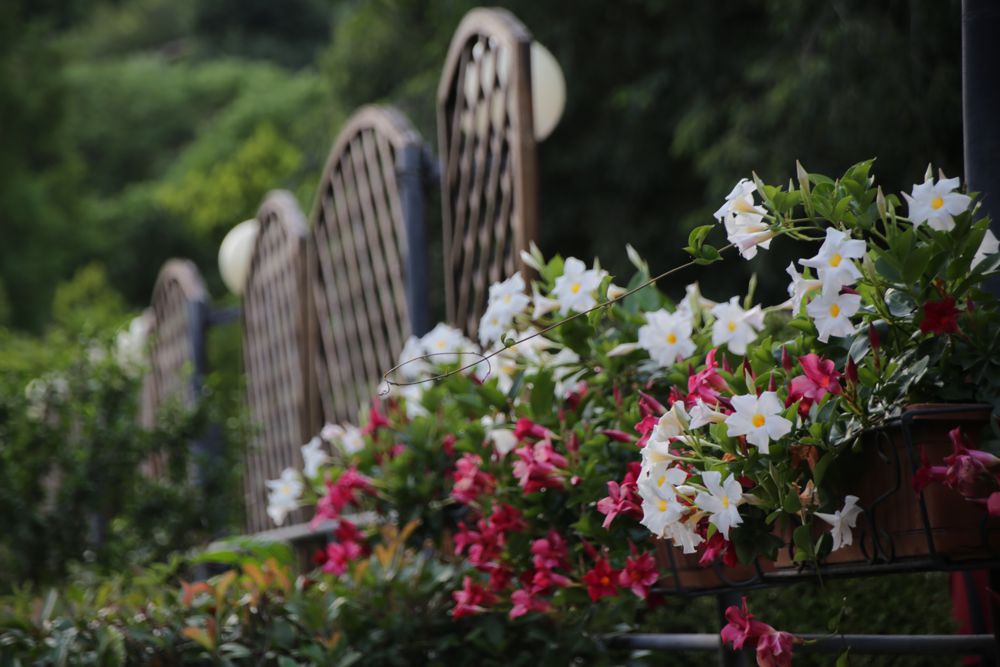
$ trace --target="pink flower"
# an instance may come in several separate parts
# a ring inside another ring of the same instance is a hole
[[[638,448],[644,448],[650,436],[650,435],[658,423],[658,417],[652,414],[648,414],[641,419],[635,426],[635,429],[641,436],[637,443]]]
[[[723,642],[731,644],[734,650],[741,650],[747,642],[753,648],[759,638],[775,631],[772,627],[765,623],[755,620],[752,614],[748,612],[746,598],[743,596],[741,608],[733,605],[726,609],[725,617],[728,622],[720,633]]]
[[[326,560],[322,566],[324,572],[340,575],[345,574],[349,562],[358,558],[362,555],[362,548],[357,542],[330,542],[326,548]]]
[[[357,528],[355,524],[345,519],[341,519],[338,526],[334,532],[335,537],[341,542],[361,542],[365,539],[362,534]]]
[[[706,541],[701,543],[698,548],[703,552],[699,560],[699,565],[703,567],[709,567],[721,556],[723,563],[729,567],[735,567],[738,563],[735,551],[730,543],[719,532],[715,532],[711,538]]]
[[[457,441],[457,437],[453,434],[448,433],[442,440],[442,448],[446,455],[450,456],[454,456],[454,448]]]
[[[499,565],[490,570],[490,577],[488,583],[489,592],[498,593],[506,589],[513,578],[513,574],[508,567]]]
[[[635,492],[614,481],[609,481],[607,485],[609,495],[597,502],[597,510],[606,516],[602,525],[603,529],[608,529],[615,518],[620,514],[631,516],[637,519],[642,518],[643,514]]]
[[[493,476],[480,470],[482,463],[481,457],[475,454],[467,453],[456,461],[456,468],[453,474],[454,484],[450,494],[452,498],[463,504],[472,504],[480,495],[491,493],[495,487],[495,480]]]
[[[523,441],[529,437],[539,440],[543,440],[548,438],[553,434],[550,430],[538,424],[527,418],[520,418],[516,423],[514,432],[515,436],[519,441]]]
[[[652,586],[656,583],[659,578],[654,558],[647,552],[627,559],[625,567],[619,574],[618,583],[624,588],[628,588],[639,598],[646,599]]]
[[[505,533],[509,531],[523,531],[527,526],[520,511],[514,507],[505,503],[494,505],[489,520],[490,525],[496,530]]]
[[[685,399],[685,407],[690,408],[697,404],[699,398],[709,405],[723,404],[728,407],[729,400],[721,396],[720,392],[727,391],[729,387],[725,380],[717,371],[718,364],[715,360],[717,349],[712,349],[706,357],[706,368],[700,372],[690,375],[688,381],[688,395]]]
[[[533,541],[530,550],[533,556],[532,563],[538,569],[550,570],[555,568],[570,569],[567,559],[567,546],[565,540],[554,530],[549,530],[547,536]]]
[[[620,572],[613,569],[610,563],[607,559],[602,557],[596,561],[594,567],[590,570],[582,577],[582,581],[587,584],[588,594],[594,603],[602,598],[616,595],[618,591],[616,581],[620,577]]]
[[[531,445],[527,444],[513,451],[519,460],[513,462],[513,474],[518,480],[525,493],[532,493],[545,488],[553,488],[560,489],[564,488],[563,482],[558,475],[557,470],[564,469],[567,464],[566,459],[555,451],[550,441],[544,440]]]
[[[840,394],[842,390],[839,380],[841,374],[836,371],[834,361],[827,359],[823,359],[814,353],[799,358],[804,374],[792,379],[789,392],[788,405],[801,400],[799,409],[800,413],[808,413],[809,407],[815,402],[819,401],[827,393]]]
[[[640,397],[639,402],[640,410],[643,416],[650,416],[651,415],[657,417],[661,416],[668,410],[660,402],[650,395],[640,391],[639,393]]]
[[[758,667],[792,667],[792,648],[796,638],[789,633],[775,630],[771,627],[771,632],[766,633],[758,639],[756,655]]]
[[[531,576],[531,587],[533,591],[539,592],[543,592],[555,587],[563,588],[571,585],[572,581],[567,577],[548,569],[537,569]]]
[[[530,589],[521,588],[513,592],[511,596],[511,601],[513,605],[509,615],[510,619],[515,619],[532,611],[545,613],[550,609],[549,603],[536,597],[537,591]]]
[[[377,400],[373,400],[370,410],[368,423],[362,428],[362,433],[366,435],[371,435],[375,433],[382,427],[390,427],[390,422],[379,410],[378,404]]]
[[[477,614],[486,611],[486,606],[494,604],[496,600],[496,596],[486,590],[481,586],[473,582],[471,578],[467,576],[463,578],[463,586],[461,590],[452,592],[452,597],[456,604],[451,613],[455,620],[464,616]]]
[[[1000,469],[1000,459],[989,453],[973,448],[973,443],[958,427],[948,432],[953,446],[953,453],[944,459],[945,466],[931,466],[925,450],[921,448],[921,457],[922,467],[915,472],[912,481],[914,491],[921,492],[931,482],[941,483],[969,499],[982,499],[996,491],[999,484],[994,472]]]
[[[325,519],[337,519],[346,505],[355,502],[359,491],[369,493],[374,491],[369,478],[357,472],[356,468],[352,467],[342,473],[335,483],[329,481],[325,483],[327,491],[317,502],[315,515],[309,524],[313,528]]]
[[[609,438],[610,440],[625,443],[632,443],[636,442],[636,438],[629,434],[619,430],[609,429],[601,430],[601,434]]]

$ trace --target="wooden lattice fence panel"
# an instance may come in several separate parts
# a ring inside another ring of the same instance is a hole
[[[521,268],[519,252],[535,239],[537,227],[537,165],[532,112],[530,61],[531,34],[518,19],[505,10],[475,9],[464,17],[451,42],[437,96],[439,141],[444,228],[445,280],[448,322],[474,335],[485,307],[489,284],[508,277]]]
[[[277,478],[285,467],[301,468],[300,446],[311,437],[313,428],[309,413],[309,349],[308,304],[306,279],[308,234],[305,219],[293,196],[289,192],[275,191],[267,196],[258,213],[259,232],[255,243],[243,296],[243,344],[251,435],[246,460],[245,488],[248,532],[256,532],[273,527],[266,513],[266,480]],[[292,521],[302,518],[292,515]]]
[[[356,422],[359,409],[370,401],[384,372],[394,365],[409,333],[423,334],[427,328],[427,290],[423,208],[423,181],[424,149],[422,140],[402,114],[392,108],[367,106],[354,113],[335,141],[323,174],[313,215],[313,248],[310,268],[318,336],[315,364],[318,390],[323,419],[332,422]]]

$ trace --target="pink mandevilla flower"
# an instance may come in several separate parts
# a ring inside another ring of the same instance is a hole
[[[515,619],[532,611],[544,613],[550,609],[548,601],[535,597],[538,593],[533,587],[516,589],[511,596],[512,608],[509,614],[510,619]]]
[[[463,580],[463,586],[461,590],[452,592],[452,597],[456,604],[451,613],[454,619],[476,614],[486,611],[486,606],[496,603],[496,596],[486,590],[478,584],[474,583],[470,577],[466,576]]]
[[[690,408],[697,404],[699,398],[709,405],[721,404],[729,407],[728,399],[722,396],[720,392],[728,390],[728,385],[717,369],[718,365],[715,359],[717,349],[712,349],[706,357],[706,368],[689,376],[688,381],[688,394],[685,400],[685,407]]]
[[[515,455],[520,459],[513,463],[513,474],[518,480],[525,493],[532,493],[547,488],[563,489],[564,485],[562,480],[558,475],[557,471],[566,467],[567,463],[566,459],[555,451],[550,440],[543,440],[532,445],[527,444],[515,450]]]
[[[834,394],[840,394],[842,390],[839,380],[841,374],[836,370],[834,362],[828,359],[824,359],[813,353],[811,353],[799,358],[804,374],[792,379],[788,399],[789,405],[801,399],[799,413],[807,413],[812,404],[822,399],[827,393]]]
[[[495,487],[495,480],[493,476],[480,470],[483,461],[479,455],[467,453],[456,461],[453,476],[454,483],[450,496],[462,504],[471,504],[481,495],[491,493]]]
[[[654,559],[648,552],[627,558],[625,567],[619,574],[618,582],[624,588],[628,588],[639,598],[646,599],[652,587],[658,579],[657,567]]]

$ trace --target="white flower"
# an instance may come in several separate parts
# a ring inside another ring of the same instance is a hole
[[[967,210],[972,202],[971,197],[954,191],[960,186],[960,178],[946,179],[943,174],[936,184],[931,176],[921,184],[915,184],[910,195],[902,193],[908,204],[910,218],[915,227],[925,222],[933,229],[940,231],[951,231],[955,225],[953,217]]]
[[[788,287],[788,293],[790,297],[792,312],[792,316],[798,316],[801,310],[802,302],[808,294],[822,286],[822,280],[804,278],[795,268],[794,262],[791,262],[786,269],[792,280]]]
[[[398,361],[401,365],[397,372],[401,380],[408,382],[420,379],[430,374],[430,363],[425,359],[421,358],[426,352],[420,338],[411,335],[405,343],[400,353]],[[328,440],[331,438],[323,438]]]
[[[657,464],[675,460],[675,456],[672,452],[670,445],[676,440],[683,437],[689,423],[689,419],[681,401],[676,401],[670,410],[660,417],[642,451],[643,465],[648,468]]]
[[[365,446],[363,434],[360,428],[352,425],[342,426],[328,423],[323,428],[320,433],[321,438],[332,444],[337,444],[346,454],[351,455],[361,451]]]
[[[488,431],[487,436],[487,440],[492,443],[493,447],[500,457],[504,457],[517,446],[518,442],[512,430],[498,428]]]
[[[606,355],[610,357],[624,356],[640,349],[642,349],[642,345],[639,343],[621,343],[610,350]]]
[[[775,233],[763,219],[755,215],[747,215],[736,215],[726,218],[725,225],[727,232],[727,239],[737,247],[742,257],[749,260],[756,256],[758,246],[769,250],[770,241],[774,238]]]
[[[850,546],[853,542],[852,530],[856,525],[858,516],[863,510],[857,504],[859,498],[849,494],[845,499],[843,510],[837,510],[834,514],[822,513],[817,512],[815,515],[831,525],[831,533],[833,541],[832,551],[836,551],[843,546]]]
[[[1000,248],[1000,242],[991,230],[988,228],[975,255],[972,262],[971,267],[974,268],[980,263],[985,260],[987,256],[996,253]]]
[[[656,477],[641,476],[638,491],[642,501],[643,516],[641,523],[657,537],[668,537],[668,527],[677,522],[688,508],[679,502],[676,495],[675,487],[686,479],[687,475],[683,470],[675,467],[656,472]]]
[[[448,364],[463,361],[463,357],[456,353],[467,352],[476,352],[476,346],[463,335],[459,330],[444,323],[440,323],[420,340],[426,354],[433,354],[432,362],[438,364]]]
[[[745,178],[740,180],[726,197],[725,203],[714,213],[714,217],[720,222],[724,222],[727,217],[742,216],[762,218],[767,211],[754,205],[753,194],[756,190],[756,185]]]
[[[856,314],[861,304],[861,296],[856,294],[831,294],[823,293],[808,304],[806,309],[808,314],[813,320],[818,332],[818,341],[827,342],[830,336],[843,337],[849,336],[855,332],[855,328],[849,318]]]
[[[315,478],[319,471],[320,467],[329,460],[329,456],[322,448],[322,441],[320,437],[314,437],[305,445],[300,448],[304,464],[304,475],[307,479],[311,479]]]
[[[699,398],[694,406],[691,408],[690,413],[691,420],[689,426],[690,429],[696,429],[711,423],[721,423],[725,422],[727,416],[723,413],[714,409],[706,404],[703,400]]]
[[[852,239],[848,233],[829,227],[826,231],[826,237],[816,256],[812,258],[798,261],[801,265],[811,267],[817,270],[818,276],[822,283],[824,295],[839,292],[841,287],[854,284],[862,275],[851,259],[860,259],[865,255],[866,247],[865,241]]]
[[[727,434],[731,437],[744,435],[749,443],[755,445],[764,454],[769,453],[769,441],[779,439],[790,432],[792,423],[781,415],[783,407],[775,391],[765,391],[759,396],[750,394],[732,397],[733,413],[726,418]]]
[[[270,518],[278,525],[282,524],[288,512],[295,510],[298,506],[298,501],[302,493],[303,485],[298,472],[291,468],[286,468],[278,479],[264,482],[269,490],[267,512]]]
[[[604,272],[593,269],[588,270],[583,262],[578,259],[572,257],[565,260],[563,274],[556,279],[554,288],[551,293],[559,303],[561,312],[568,312],[572,311],[581,312],[588,310],[597,304],[593,294],[602,281]]]
[[[627,289],[619,286],[612,283],[608,285],[607,292],[607,296],[608,300],[618,299],[622,297],[629,292]]]
[[[695,499],[695,505],[710,514],[709,522],[715,525],[724,538],[729,539],[729,528],[743,523],[738,511],[738,506],[743,502],[742,493],[742,487],[731,473],[723,484],[721,478],[721,473],[717,471],[705,471],[702,475],[702,479],[709,492],[699,492]]]
[[[691,338],[692,330],[692,323],[690,319],[679,313],[671,313],[663,309],[646,314],[646,324],[638,329],[638,342],[649,354],[651,358],[663,367],[669,366],[692,355],[695,350],[695,345]]]
[[[426,387],[417,383],[412,385],[405,385],[397,388],[399,396],[404,399],[405,411],[408,419],[412,420],[418,417],[427,415],[428,411],[421,403],[422,397]]]
[[[558,310],[560,306],[559,301],[541,295],[538,291],[537,286],[533,285],[532,300],[532,319],[536,320],[551,312]]]
[[[481,319],[479,330],[480,343],[485,347],[494,342],[499,342],[502,335],[513,321],[514,317],[524,311],[525,307],[531,302],[531,298],[525,294],[525,283],[520,273],[516,273],[510,278],[502,282],[495,283],[489,287],[489,301],[486,311]]]
[[[738,305],[738,297],[733,296],[728,303],[718,304],[712,308],[711,312],[716,319],[713,325],[712,343],[716,346],[727,344],[730,351],[738,355],[745,354],[747,345],[755,339],[757,334],[763,327],[763,314],[758,305],[746,312]]]
[[[680,546],[685,554],[695,554],[697,545],[703,542],[704,538],[696,531],[695,527],[698,519],[702,513],[698,513],[686,520],[676,522],[669,527],[666,536],[670,538],[676,546]]]
[[[554,395],[562,400],[575,390],[579,378],[587,369],[579,367],[580,359],[579,355],[569,348],[563,348],[555,355],[544,361],[544,365],[552,368],[555,382]]]

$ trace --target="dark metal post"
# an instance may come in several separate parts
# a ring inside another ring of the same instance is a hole
[[[427,244],[425,222],[425,205],[422,148],[416,144],[410,144],[403,149],[399,159],[399,170],[398,175],[407,247],[405,272],[407,298],[412,334],[421,336],[430,330],[427,267]]]
[[[1000,121],[997,114],[1000,106],[1000,3],[995,0],[962,0],[962,87],[965,176],[969,190],[983,193],[982,204],[984,212],[991,217],[991,229],[1000,237]],[[994,278],[987,283],[991,291],[1000,295],[1000,280]]]

